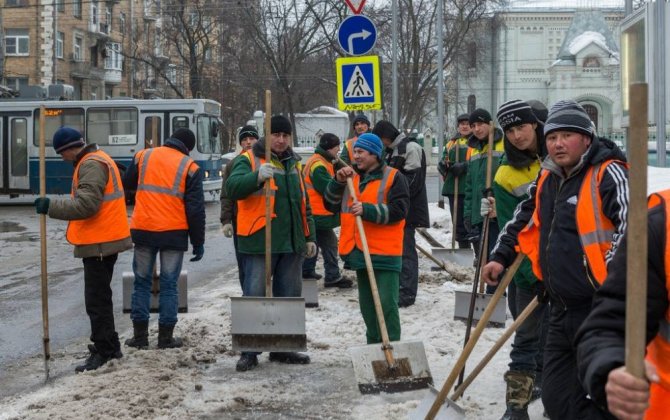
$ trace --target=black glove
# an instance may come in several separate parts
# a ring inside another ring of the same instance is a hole
[[[36,213],[41,214],[48,214],[48,210],[50,202],[50,199],[46,197],[41,197],[34,200],[34,205],[36,209]]]
[[[448,164],[444,161],[443,160],[439,162],[437,166],[438,172],[444,177],[448,176],[447,175],[448,169],[449,168]]]
[[[455,163],[451,165],[449,169],[452,174],[456,177],[459,177],[467,173],[468,166],[468,162],[462,162],[458,163]]]
[[[549,295],[546,289],[543,281],[538,280],[536,283],[536,295],[539,303],[545,303],[549,301]]]
[[[472,230],[471,220],[468,218],[464,218],[463,220],[463,224],[465,229],[468,233]]]
[[[189,260],[193,262],[201,260],[204,254],[204,245],[194,245],[193,248],[193,253],[194,257]]]

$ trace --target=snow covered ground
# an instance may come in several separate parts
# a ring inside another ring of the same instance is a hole
[[[203,418],[208,419],[228,418],[381,419],[404,419],[427,393],[423,391],[375,395],[360,395],[347,349],[365,343],[363,323],[358,307],[356,290],[321,290],[318,308],[307,309],[308,354],[313,358],[311,365],[291,366],[269,362],[266,355],[261,356],[259,365],[254,371],[239,373],[234,370],[239,355],[231,350],[229,296],[240,296],[237,274],[234,269],[219,274],[217,279],[188,291],[196,297],[187,314],[181,314],[176,332],[186,340],[182,349],[155,351],[157,327],[154,320],[150,331],[152,350],[140,351],[124,347],[124,359],[112,361],[97,371],[74,375],[73,368],[85,355],[82,351],[87,338],[52,353],[51,369],[55,374],[45,386],[0,400],[0,419],[160,418],[165,419]],[[401,310],[402,340],[418,339],[423,341],[435,384],[439,388],[447,377],[463,346],[464,322],[453,320],[454,290],[470,290],[472,284],[452,282],[446,273],[433,271],[429,260],[421,256],[419,293],[415,305]],[[508,366],[510,346],[508,342],[470,387],[459,403],[471,419],[498,419],[505,410],[503,374]],[[450,245],[448,212],[431,203],[430,208],[433,227],[428,231],[443,244]],[[472,368],[502,333],[502,329],[486,328],[467,366]],[[649,168],[649,191],[670,187],[670,169]],[[43,361],[40,355],[19,362],[35,377],[43,376]],[[542,403],[536,400],[530,407],[531,419],[542,419]],[[123,340],[131,335],[131,329],[119,331]],[[417,242],[425,248],[429,245],[417,234]]]

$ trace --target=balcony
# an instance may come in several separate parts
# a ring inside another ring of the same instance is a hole
[[[122,71],[118,69],[105,69],[104,72],[104,80],[106,84],[120,84],[122,79]]]
[[[70,64],[70,73],[73,78],[81,79],[85,79],[104,80],[105,76],[105,71],[97,67],[91,65],[90,61],[72,61]]]

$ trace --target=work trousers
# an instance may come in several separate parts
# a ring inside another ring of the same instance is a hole
[[[323,258],[324,272],[325,270],[324,284],[335,283],[341,280],[341,276],[338,264],[338,239],[332,228],[330,229],[316,229],[316,243]],[[303,273],[311,273],[315,272],[318,254],[311,258],[305,258],[302,268]]]
[[[400,276],[400,281],[399,300],[406,305],[410,305],[414,303],[416,298],[418,287],[418,257],[415,245],[415,228],[411,226],[405,225],[404,229],[403,244],[402,269]]]
[[[390,341],[400,341],[401,331],[398,303],[399,283],[399,273],[394,271],[382,270],[375,269],[374,273],[380,297],[381,305]],[[359,304],[360,308],[366,327],[366,336],[368,344],[381,343],[381,336],[370,285],[368,274],[366,269],[358,269],[356,272],[358,284]]]
[[[84,289],[85,305],[91,326],[91,340],[100,354],[109,358],[121,350],[117,332],[115,330],[111,283],[114,267],[118,254],[113,254],[105,257],[91,257],[83,258],[84,274]]]

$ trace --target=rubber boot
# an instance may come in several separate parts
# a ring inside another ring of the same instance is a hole
[[[134,347],[140,349],[148,349],[149,344],[148,341],[148,321],[133,321],[133,327],[134,333],[133,338],[128,339],[124,342],[126,346]]]
[[[530,402],[534,380],[534,374],[529,372],[507,371],[503,377],[507,385],[506,392],[506,411],[501,420],[529,420],[527,409]]]
[[[177,337],[173,337],[174,325],[166,326],[168,325],[159,325],[158,343],[157,347],[160,349],[173,348],[178,348],[182,347],[183,343],[182,339]]]

